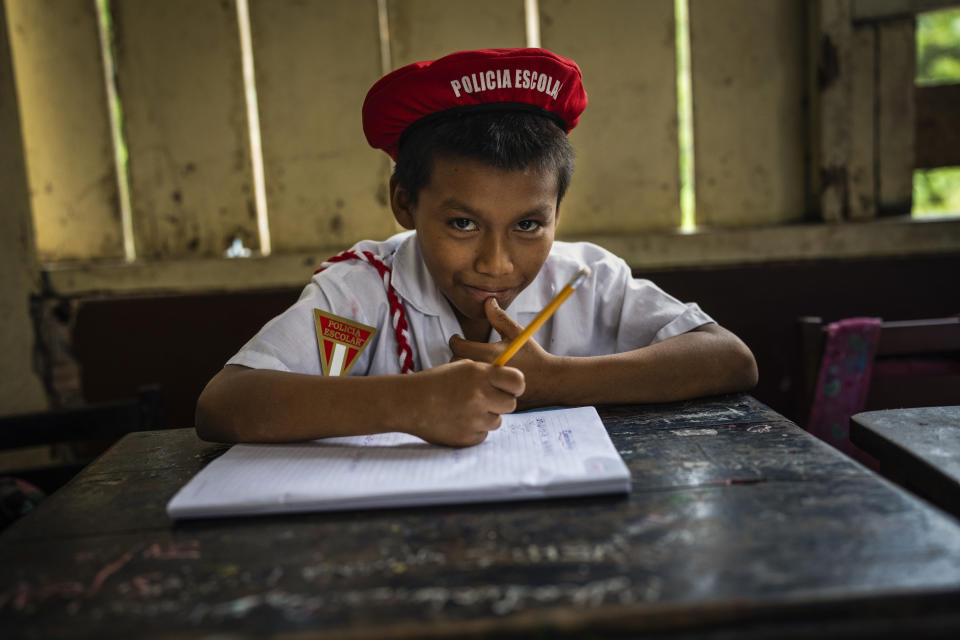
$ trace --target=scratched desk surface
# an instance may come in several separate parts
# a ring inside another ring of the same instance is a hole
[[[852,442],[874,456],[882,463],[894,466],[898,471],[903,484],[940,507],[960,518],[960,406],[946,406],[873,411],[860,413],[852,417],[850,433]]]
[[[901,637],[907,633],[954,638],[960,629],[960,524],[832,450],[749,396],[738,395],[669,405],[601,407],[599,412],[632,473],[631,496],[275,516],[172,523],[165,514],[165,503],[187,480],[226,447],[201,442],[187,429],[130,434],[34,512],[0,535],[0,636],[7,638],[266,636],[386,638],[458,635],[651,635],[657,637]]]

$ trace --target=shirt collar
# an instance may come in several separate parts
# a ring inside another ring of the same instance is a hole
[[[392,285],[402,298],[422,313],[435,316],[440,316],[451,311],[449,303],[437,286],[424,263],[415,230],[401,234],[401,241],[393,261],[392,272]],[[518,313],[539,313],[555,293],[546,273],[547,269],[546,264],[531,284],[521,292],[510,306],[508,312],[512,318]]]
[[[400,296],[420,312],[428,315],[441,316],[445,309],[449,309],[449,304],[435,283],[423,261],[415,231],[409,231],[402,234],[403,238],[397,250],[392,267],[392,285]]]

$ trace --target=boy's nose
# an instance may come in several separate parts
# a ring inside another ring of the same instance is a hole
[[[513,264],[507,247],[503,241],[494,237],[489,237],[483,242],[476,260],[475,267],[477,272],[490,276],[501,276],[509,274],[513,271]]]

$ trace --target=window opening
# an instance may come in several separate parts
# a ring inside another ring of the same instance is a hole
[[[540,30],[540,22],[538,0],[524,0],[526,35],[526,46],[537,48],[541,47]]]
[[[116,53],[110,0],[95,0],[101,53],[106,90],[115,168],[116,172],[123,244],[125,261],[130,262],[136,260],[136,249],[133,228],[131,203],[130,199],[128,154],[123,129],[123,112],[117,89],[116,70]]]
[[[675,10],[675,46],[676,50],[678,135],[681,222],[680,231],[686,233],[692,232],[696,229],[695,214],[694,135],[693,129],[691,64],[690,52],[689,0],[674,0]]]
[[[244,87],[250,143],[251,160],[254,186],[255,206],[261,255],[268,256],[271,252],[271,242],[265,184],[259,115],[248,4],[247,0],[236,0],[236,6],[241,48]],[[237,239],[228,251],[228,257],[249,257],[250,250],[230,255],[230,251],[237,246]]]

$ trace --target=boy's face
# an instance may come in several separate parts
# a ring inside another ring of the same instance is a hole
[[[404,190],[392,184],[391,203],[397,220],[407,229],[416,229],[425,264],[441,291],[450,302],[462,324],[477,320],[485,324],[484,301],[489,297],[495,297],[502,308],[507,308],[521,291],[532,282],[547,258],[554,238],[557,220],[557,180],[555,174],[532,169],[505,171],[468,158],[436,158],[431,180],[420,192],[417,205],[411,205]]]

